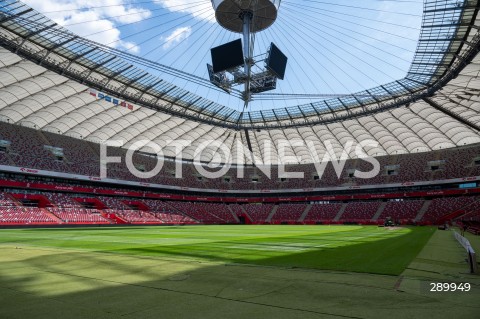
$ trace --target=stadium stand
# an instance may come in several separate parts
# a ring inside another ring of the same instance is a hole
[[[51,192],[22,189],[15,189],[8,192],[0,192],[0,209],[2,213],[1,225],[76,224],[112,224],[116,223],[145,224],[193,224],[197,223],[214,224],[228,224],[239,223],[238,216],[245,217],[244,222],[258,224],[270,223],[274,224],[287,223],[292,224],[300,222],[306,224],[329,223],[375,223],[382,224],[389,217],[401,224],[441,224],[455,220],[474,222],[480,220],[480,196],[460,196],[438,197],[426,201],[422,199],[400,199],[385,201],[376,200],[372,201],[352,200],[344,202],[316,203],[311,204],[303,202],[295,203],[232,204],[205,202],[196,202],[173,200],[134,198],[122,196],[104,196],[91,194],[87,197],[83,194]],[[421,209],[425,210],[423,215],[418,215]],[[101,189],[108,190],[108,186]]]
[[[56,220],[47,214],[44,210],[39,208],[23,207],[0,207],[0,225],[38,225],[55,224],[59,224]]]
[[[211,204],[196,202],[171,202],[172,207],[181,212],[187,215],[193,219],[199,221],[203,223],[214,224],[223,224],[228,222],[233,219],[232,215],[230,220],[229,218],[224,219],[219,216],[225,217],[222,209],[217,210],[218,206],[223,204],[219,204],[215,205]]]
[[[153,215],[158,219],[162,221],[165,224],[197,224],[198,222],[190,217],[177,213],[169,213],[149,212]]]
[[[238,216],[242,216],[246,213],[240,204],[231,204],[228,206],[232,212]]]
[[[0,193],[0,207],[4,207],[17,206],[17,204],[11,197],[4,193]]]
[[[274,206],[273,204],[248,204],[243,206],[249,216],[252,220],[253,223],[265,223],[272,210]]]
[[[298,221],[303,213],[307,206],[306,204],[281,204],[273,216],[271,221],[273,224],[278,223],[294,223]]]
[[[472,205],[478,202],[479,198],[471,196],[471,197],[462,196],[460,197],[456,197],[436,198],[433,200],[421,221],[423,222],[435,224],[442,216],[464,209],[468,209]]]
[[[230,182],[226,182],[222,179],[214,179],[200,178],[192,164],[182,163],[183,178],[175,178],[171,175],[174,170],[174,164],[166,162],[164,169],[156,176],[147,180],[142,180],[129,173],[124,163],[120,164],[108,164],[108,177],[122,180],[137,181],[182,187],[217,189],[255,189],[259,190],[268,189],[286,189],[312,187],[324,187],[348,185],[369,185],[450,179],[468,176],[480,172],[480,164],[475,164],[474,159],[480,156],[480,144],[461,148],[441,150],[425,153],[416,153],[378,157],[381,167],[381,173],[372,179],[361,179],[347,176],[348,170],[357,168],[362,171],[370,169],[368,162],[357,160],[347,160],[342,176],[338,179],[332,165],[328,165],[322,177],[318,179],[313,179],[316,174],[315,166],[311,164],[290,165],[287,171],[300,171],[305,172],[303,179],[288,179],[282,182],[278,177],[278,173],[274,167],[272,179],[268,179],[259,169],[247,168],[243,179],[237,178],[235,169],[231,168],[224,176],[229,176]],[[99,168],[98,145],[93,143],[66,136],[46,132],[42,132],[29,128],[0,122],[0,139],[10,141],[11,145],[9,152],[0,152],[0,164],[28,168],[62,172],[90,176],[99,176]],[[146,171],[152,169],[156,163],[156,159],[149,156],[136,155],[133,162],[138,166],[143,166]],[[61,159],[56,158],[52,153],[46,150],[45,146],[61,148],[65,156]],[[109,156],[125,156],[126,150],[113,147],[108,147]],[[259,182],[252,182],[252,176],[259,176]],[[390,175],[387,168],[391,166],[396,167]],[[25,147],[27,142],[30,147]]]
[[[113,210],[109,209],[104,211],[108,214],[114,214],[126,221],[132,224],[160,224],[164,222],[156,217],[156,216],[145,211],[125,210]]]
[[[215,216],[220,220],[221,220],[225,223],[235,223],[237,222],[231,212],[225,204],[211,203],[201,203],[201,208],[205,213],[209,213]]]
[[[374,216],[380,206],[381,202],[376,201],[374,202],[352,202],[348,204],[344,212],[341,217],[341,221],[352,222],[359,222],[370,221]]]
[[[342,204],[338,203],[327,203],[323,204],[316,204],[312,205],[312,206],[305,219],[304,218],[304,223],[313,224],[319,222],[329,223],[335,218],[341,208]]]
[[[422,206],[423,206],[424,202],[423,200],[405,200],[403,201],[390,201],[387,203],[385,208],[379,217],[379,222],[383,222],[385,218],[389,217],[396,221],[398,221],[402,223],[406,223],[411,222],[414,220]]]
[[[48,208],[48,212],[49,211],[56,216],[61,219],[64,223],[69,224],[108,224],[113,223],[107,219],[100,214],[97,210],[92,210],[80,208],[68,208],[62,207],[64,208]]]

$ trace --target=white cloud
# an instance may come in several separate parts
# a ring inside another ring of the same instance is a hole
[[[167,9],[172,12],[183,12],[188,13],[197,18],[207,20],[211,22],[215,22],[214,11],[212,5],[210,1],[206,2],[193,1],[197,3],[192,4],[190,0],[156,0],[156,2]]]
[[[167,49],[171,47],[173,45],[181,42],[185,40],[191,35],[192,31],[191,27],[187,26],[189,27],[180,27],[174,30],[171,34],[164,38],[161,39],[166,41],[165,42],[163,46],[163,49]]]
[[[73,32],[94,41],[111,46],[111,47],[124,49],[134,53],[138,53],[140,48],[132,42],[121,40],[121,33],[120,29],[116,27],[116,23],[131,23],[140,21],[151,16],[151,11],[140,8],[136,8],[126,3],[125,0],[105,0],[100,2],[96,0],[22,0],[28,5],[40,12],[45,12],[45,15],[60,25],[64,25],[68,29]]]

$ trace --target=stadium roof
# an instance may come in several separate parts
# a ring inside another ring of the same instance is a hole
[[[379,141],[379,146],[368,150],[369,155],[379,155],[427,151],[480,142],[479,63],[477,56],[480,45],[477,1],[426,1],[421,36],[415,57],[409,72],[405,78],[356,94],[304,105],[274,110],[242,113],[196,95],[148,73],[139,66],[155,69],[194,81],[206,83],[205,79],[81,38],[59,26],[46,17],[18,1],[10,0],[3,2],[0,8],[0,45],[4,47],[0,52],[0,120],[94,141],[122,139],[127,146],[142,138],[152,140],[164,147],[167,140],[187,139],[195,142],[184,152],[185,158],[192,158],[195,147],[210,140],[222,141],[233,150],[236,143],[244,144],[262,159],[262,145],[265,140],[276,141],[280,139],[312,141],[320,154],[325,151],[323,141],[330,140],[340,150],[348,138],[360,142],[367,139]],[[305,146],[291,146],[286,155],[302,156],[301,162],[312,161]],[[218,152],[218,146],[211,146],[210,152],[202,154],[204,161],[211,161]],[[249,158],[233,158],[234,162],[252,162]],[[115,107],[115,101],[120,105],[125,101],[125,107]]]

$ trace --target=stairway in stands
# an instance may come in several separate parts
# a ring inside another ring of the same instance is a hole
[[[56,221],[57,223],[62,224],[66,222],[60,218],[45,208],[42,208],[41,210],[44,214],[48,216],[52,219]]]
[[[312,204],[308,204],[310,205],[307,205],[304,211],[301,216],[298,220],[298,222],[302,223],[303,222],[310,211],[313,205]]]
[[[417,215],[414,220],[415,222],[419,222],[421,220],[428,209],[432,201],[433,200],[426,200],[423,205],[421,209],[419,210]]]
[[[232,210],[228,204],[227,207],[229,211],[232,215],[237,223],[240,223],[240,221],[238,217]]]
[[[346,208],[348,204],[349,203],[344,203],[337,214],[334,219],[334,221],[338,222],[341,218],[346,209]]]
[[[244,205],[240,205],[240,207],[243,212],[248,218],[252,223],[253,221],[253,220],[249,213],[247,211],[243,206]]]
[[[265,222],[270,223],[279,206],[278,205],[274,205],[272,209],[272,210],[269,215],[265,221]]]
[[[193,220],[197,222],[197,223],[201,223],[201,221],[192,216],[189,215],[185,212],[177,208],[170,203],[171,202],[166,201],[164,202],[171,210],[171,211],[179,214],[185,217]]]
[[[115,214],[111,213],[106,213],[101,210],[100,209],[100,214],[106,219],[109,221],[113,221],[113,223],[118,224],[130,224],[129,222]]]
[[[380,217],[384,210],[387,205],[387,202],[382,202],[374,216],[372,217],[371,221],[377,221],[379,217]]]

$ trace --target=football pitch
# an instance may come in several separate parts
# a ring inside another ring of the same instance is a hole
[[[429,315],[452,318],[462,314],[469,318],[480,311],[478,300],[480,288],[477,276],[469,275],[461,247],[454,241],[451,232],[442,232],[430,227],[410,227],[390,229],[370,226],[188,226],[43,229],[0,229],[0,318],[260,318],[402,318],[407,315],[413,318]],[[428,282],[468,280],[473,286],[472,292],[440,295],[428,292]]]

